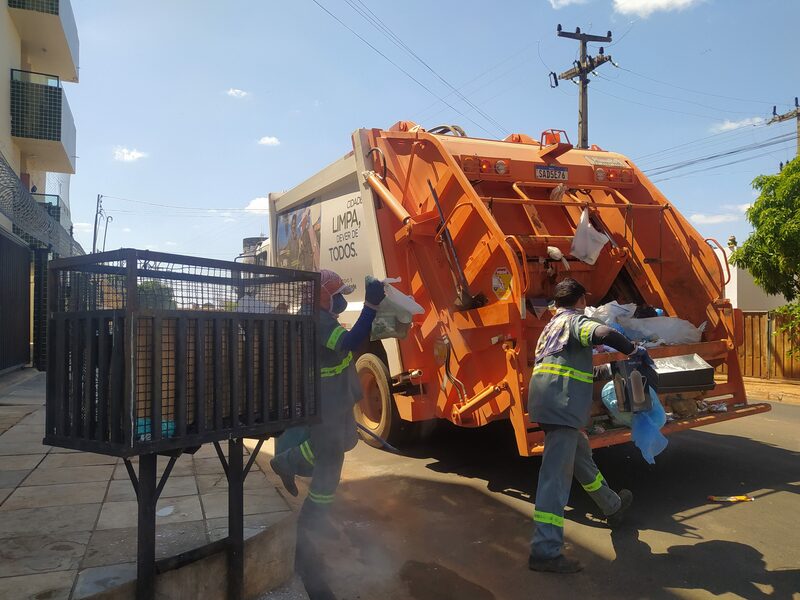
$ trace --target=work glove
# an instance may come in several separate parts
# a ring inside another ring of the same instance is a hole
[[[628,356],[631,358],[637,358],[642,361],[643,364],[654,364],[652,359],[649,354],[645,346],[640,344],[635,347],[633,352]]]
[[[373,279],[366,284],[365,295],[365,302],[369,305],[376,307],[380,304],[385,297],[384,285],[381,281]]]

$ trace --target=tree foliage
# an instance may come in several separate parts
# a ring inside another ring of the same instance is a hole
[[[159,281],[153,280],[143,282],[137,285],[140,306],[143,308],[166,310],[173,310],[178,307],[174,299],[174,293],[171,287]]]
[[[777,311],[783,318],[779,331],[788,331],[794,354],[800,350],[800,264],[800,158],[796,158],[785,166],[779,174],[758,176],[753,182],[753,187],[761,193],[747,213],[747,218],[754,228],[753,233],[731,257],[731,262],[737,266],[749,270],[757,284],[769,294],[782,294],[791,303]]]
[[[781,294],[791,302],[800,296],[800,158],[796,158],[785,166],[778,175],[762,175],[753,180],[753,187],[761,193],[747,212],[747,218],[754,228],[754,232],[731,257],[731,263],[750,271],[758,285],[770,294]]]

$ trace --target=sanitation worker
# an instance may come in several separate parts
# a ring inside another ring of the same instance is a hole
[[[290,494],[299,495],[294,476],[311,476],[308,495],[301,509],[298,525],[310,532],[331,527],[327,516],[339,482],[345,454],[357,444],[357,436],[352,406],[362,397],[362,390],[355,369],[354,351],[369,337],[378,306],[385,297],[383,283],[374,280],[366,285],[364,307],[354,326],[348,331],[339,324],[338,317],[348,306],[344,296],[353,292],[355,287],[346,285],[340,276],[333,271],[322,269],[321,274],[320,322],[318,331],[321,375],[320,412],[321,422],[309,428],[310,436],[300,444],[276,455],[269,464]]]
[[[535,527],[529,559],[529,569],[559,573],[574,573],[583,569],[579,561],[562,555],[564,518],[564,508],[568,502],[573,474],[606,516],[609,527],[618,527],[632,501],[632,493],[624,488],[618,494],[611,489],[593,461],[588,440],[582,430],[589,420],[593,396],[592,346],[601,343],[628,355],[646,355],[646,349],[635,345],[622,334],[582,315],[586,304],[584,286],[569,277],[556,285],[554,296],[557,312],[543,330],[536,347],[535,363],[529,390],[528,408],[531,421],[538,423],[546,434],[535,502],[534,521]]]

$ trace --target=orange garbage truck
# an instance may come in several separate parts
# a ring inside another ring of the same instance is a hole
[[[662,308],[666,315],[706,326],[696,341],[650,348],[652,358],[698,355],[712,367],[724,366],[725,381],[712,382],[710,390],[658,394],[666,409],[676,415],[661,431],[668,433],[768,411],[769,404],[748,404],[736,351],[743,338],[743,317],[724,296],[728,262],[719,260],[712,247],[626,156],[596,147],[575,149],[563,130],[547,130],[538,139],[519,133],[497,140],[469,137],[454,124],[427,130],[403,120],[387,129],[358,129],[352,136],[352,151],[289,191],[270,194],[271,253],[275,265],[332,269],[362,291],[365,276],[400,278],[395,286],[423,307],[404,339],[376,340],[361,350],[357,365],[365,395],[355,409],[359,423],[392,442],[414,433],[424,423],[439,418],[463,427],[479,427],[504,418],[511,422],[521,456],[541,454],[544,434],[527,413],[527,398],[536,342],[551,313],[547,306],[556,282],[569,275],[590,291],[589,303],[596,306],[613,301]],[[630,441],[631,429],[610,427],[597,383],[592,419],[606,427],[587,426],[593,448]],[[583,221],[608,238],[594,260],[573,256],[575,236]],[[356,290],[341,321],[353,323],[361,308],[361,292]],[[595,351],[595,366],[624,359],[619,353]],[[673,411],[679,403],[694,405],[700,400],[703,411]]]

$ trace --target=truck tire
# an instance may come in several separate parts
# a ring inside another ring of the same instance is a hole
[[[390,389],[390,376],[387,366],[376,354],[366,353],[360,356],[356,363],[356,369],[362,388],[363,396],[354,407],[354,415],[357,422],[375,434],[390,443],[395,444],[400,442],[403,435],[403,422],[398,413]],[[360,431],[361,440],[371,446],[381,448],[381,443]]]

